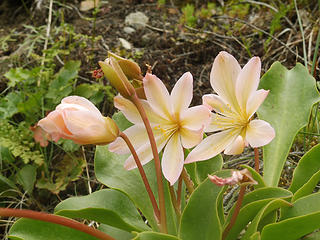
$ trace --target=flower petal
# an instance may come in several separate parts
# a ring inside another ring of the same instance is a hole
[[[129,100],[125,98],[120,95],[116,95],[118,96],[114,97],[114,103],[115,107],[119,109],[129,121],[135,124],[142,124],[142,120],[140,115],[135,105]]]
[[[138,155],[142,165],[146,164],[147,163],[154,158],[153,157],[153,156],[149,140],[143,144],[140,148],[136,149],[137,155]],[[168,140],[167,136],[162,134],[161,132],[154,132],[154,134],[158,151],[159,152],[162,150]],[[124,167],[124,168],[128,170],[129,170],[133,169],[137,167],[132,155],[131,154],[125,162]]]
[[[254,57],[249,60],[249,61],[240,72],[238,76],[238,78],[236,82],[236,96],[238,101],[241,108],[241,109],[245,110],[247,105],[248,100],[253,93],[257,90],[259,84],[260,78],[261,66],[261,62],[259,57]]]
[[[180,132],[181,139],[182,145],[185,148],[191,148],[200,143],[203,137],[204,128],[202,128],[198,130],[192,130],[188,128],[184,127],[182,127],[179,132]]]
[[[215,94],[207,94],[202,97],[203,105],[207,106],[210,110],[211,112],[212,110],[222,115],[231,117],[235,115],[235,114],[232,110],[229,104],[228,104],[219,96]]]
[[[262,120],[253,120],[248,124],[246,132],[246,139],[251,146],[254,147],[258,147],[263,146],[269,143],[275,136],[275,131],[271,125],[267,122]]]
[[[162,159],[162,171],[164,176],[170,183],[170,185],[172,185],[176,182],[180,175],[182,171],[184,163],[184,154],[179,135],[178,132],[171,137],[164,150],[164,153]]]
[[[234,122],[236,121],[232,118],[226,117],[218,114],[212,113],[211,114],[211,120],[209,124],[205,129],[205,132],[213,132],[222,130],[226,130],[234,127]]]
[[[240,132],[240,130],[236,129],[231,129],[229,130],[228,130],[213,134],[204,139],[203,141],[190,152],[185,161],[185,163],[190,163],[209,159],[219,154],[220,153],[230,144],[236,139]]]
[[[104,134],[103,132],[105,127],[105,121],[101,115],[101,117],[97,117],[96,115],[89,111],[76,111],[67,109],[61,113],[65,124],[67,128],[72,134],[75,138],[95,138]]]
[[[193,130],[198,130],[204,126],[206,127],[210,122],[211,117],[211,113],[209,109],[203,105],[198,105],[200,106],[196,106],[189,108],[181,113],[180,118],[180,124],[182,127],[186,127]]]
[[[154,75],[150,74],[147,73],[144,79],[143,78],[143,83],[146,96],[149,103],[154,111],[165,118],[170,118],[171,114],[170,97],[170,96],[165,86],[161,80]]]
[[[40,120],[38,123],[38,124],[42,129],[50,134],[59,134],[53,139],[58,139],[64,135],[71,135],[71,132],[67,129],[60,111],[56,110],[51,112],[45,118]]]
[[[249,99],[246,107],[248,119],[250,119],[255,112],[256,112],[267,96],[269,92],[269,90],[260,89],[260,90],[254,92]]]
[[[181,111],[186,110],[190,104],[193,96],[193,78],[190,72],[185,72],[181,77],[176,83],[171,93],[171,101],[173,109],[173,114],[177,114]]]
[[[242,137],[243,136],[239,136],[234,140],[233,144],[232,142],[229,146],[227,146],[224,152],[224,154],[231,155],[237,155],[242,153],[244,149],[245,145],[245,143]]]
[[[62,100],[60,105],[67,104],[72,104],[79,105],[83,107],[92,112],[93,112],[98,115],[101,115],[100,111],[97,108],[94,104],[87,99],[83,97],[77,96],[69,96],[62,99]],[[59,106],[58,104],[57,109]]]
[[[225,102],[229,103],[234,110],[238,110],[239,108],[235,93],[235,89],[237,78],[241,70],[240,66],[236,59],[231,55],[224,51],[221,51],[215,59],[212,68],[210,75],[210,81],[211,85],[214,90]]]
[[[123,131],[124,135],[125,133],[133,145],[136,150],[146,143],[149,142],[148,136],[144,126],[142,125],[134,125]],[[109,151],[114,152],[118,154],[129,154],[130,152],[129,148],[125,142],[122,138],[118,137],[114,142],[109,144]]]

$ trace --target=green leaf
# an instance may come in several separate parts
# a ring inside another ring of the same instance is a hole
[[[257,233],[252,234],[250,238],[250,240],[260,240],[261,239],[260,232],[255,232]]]
[[[118,112],[114,114],[112,118],[113,118],[114,121],[116,121],[117,125],[118,126],[120,131],[123,131],[133,125],[133,124],[126,119],[122,112]]]
[[[299,63],[292,69],[288,70],[278,62],[275,62],[262,78],[259,87],[270,91],[268,96],[258,111],[259,118],[265,120],[271,124],[275,130],[276,135],[272,142],[263,148],[264,170],[264,179],[267,185],[273,186],[277,185],[285,162],[294,139],[299,130],[306,125],[313,105],[320,100],[318,91],[316,90],[315,79],[310,75],[305,67]]]
[[[97,240],[97,238],[82,232],[78,231],[74,229],[63,226],[56,224],[35,220],[22,218],[15,222],[11,228],[9,232],[9,238],[19,240],[67,240],[65,239],[72,240]]]
[[[31,70],[20,68],[12,68],[7,72],[6,72],[4,76],[9,79],[8,86],[10,87],[14,87],[18,84],[17,83],[27,84],[31,84],[35,83],[39,74],[40,70],[39,66],[38,68],[34,68]]]
[[[263,188],[259,188],[245,195],[242,204],[239,214],[235,223],[230,231],[227,236],[226,240],[231,240],[236,239],[239,234],[247,225],[251,221],[252,221],[259,211],[270,202],[275,199],[280,198],[284,199],[288,199],[292,197],[292,193],[284,189],[273,187],[267,187]],[[230,210],[225,223],[224,226],[225,228],[230,221],[235,208],[235,204],[231,210]]]
[[[138,233],[133,240],[178,240],[180,239],[174,236],[160,233],[152,232],[141,232],[143,233]]]
[[[78,197],[73,197],[65,200],[56,206],[55,210],[55,214],[71,218],[82,218],[95,221],[115,227],[129,232],[132,231],[139,231],[149,230],[149,228],[142,220],[140,215],[131,201],[127,196],[119,191],[111,189],[107,189],[98,191],[86,196]]]
[[[271,213],[282,207],[286,206],[290,206],[291,204],[284,200],[280,199],[275,199],[270,202],[260,210],[258,214],[255,216],[253,220],[250,224],[241,240],[249,240],[252,235],[258,231],[258,227],[259,225],[266,216]]]
[[[124,169],[124,163],[128,156],[129,155],[119,155],[108,151],[108,146],[97,146],[95,156],[95,171],[97,179],[102,183],[111,188],[120,190],[129,196],[136,206],[148,220],[148,222],[155,231],[159,228],[155,219],[152,206],[146,191],[140,175],[137,169],[129,170]],[[175,215],[174,210],[170,200],[167,184],[165,184],[165,191],[168,228],[169,233],[176,234]],[[145,165],[144,164],[144,169],[156,199],[157,199],[157,186],[154,166],[154,162],[152,161]]]
[[[306,153],[300,160],[298,164],[293,173],[293,176],[291,185],[289,188],[290,191],[294,193],[300,188],[308,182],[320,169],[320,144],[318,144]]]
[[[17,182],[22,185],[24,190],[28,193],[31,194],[33,190],[36,179],[36,173],[37,167],[33,165],[25,165],[17,174]]]
[[[320,203],[319,205],[320,199],[320,192],[316,192],[318,193],[315,193],[299,199],[297,201],[293,202],[293,207],[287,208],[282,209],[281,213],[281,217],[280,220],[283,220],[303,215],[312,214],[316,212],[320,212]]]
[[[86,163],[82,157],[77,157],[71,154],[66,154],[63,159],[54,166],[53,171],[51,171],[51,175],[49,179],[45,178],[44,176],[38,180],[36,185],[38,188],[47,189],[52,192],[52,193],[57,194],[61,191],[66,189],[67,185],[72,181],[74,181],[78,179],[81,174]]]
[[[49,86],[48,92],[46,96],[48,98],[53,100],[53,103],[59,103],[62,99],[63,98],[69,95],[72,91],[71,80],[72,80],[77,77],[77,76],[81,62],[79,61],[69,61],[60,70],[54,79]]]
[[[187,171],[191,178],[196,187],[197,186],[203,182],[208,176],[208,175],[221,170],[223,164],[223,160],[221,155],[220,154],[210,159],[205,161],[195,162],[190,164],[186,164],[185,166],[187,170]]]
[[[226,188],[220,187],[214,184],[208,179],[206,179],[197,187],[190,197],[189,201],[182,214],[179,233],[179,237],[184,240],[212,239],[220,239],[222,234],[220,220],[218,212],[218,207],[222,207],[219,203],[219,196],[223,194]],[[231,175],[231,170],[226,170],[215,173],[221,177],[227,177]]]
[[[320,192],[319,192],[299,199],[293,203],[293,207],[286,207],[282,208],[281,215],[279,222],[272,224],[267,225],[262,231],[261,236],[261,240],[277,240],[283,239],[284,235],[286,240],[295,240],[320,228]]]
[[[116,239],[117,240],[131,240],[133,238],[133,234],[123,230],[108,225],[102,224],[100,224],[98,228],[101,231],[108,234],[110,236]]]
[[[295,240],[299,239],[305,235],[312,232],[320,227],[320,211],[315,213],[311,214],[288,219],[283,221],[265,226],[261,233],[261,240],[283,240],[285,236],[285,240]]]
[[[19,92],[10,92],[10,93],[0,100],[0,119],[3,118],[3,119],[12,117],[15,114],[19,112],[18,105],[21,102],[23,102],[23,98],[21,93]]]
[[[252,176],[255,181],[257,181],[258,184],[252,186],[256,189],[266,187],[266,185],[261,175],[254,170],[254,169],[247,165],[240,165],[240,167],[248,169]]]
[[[303,240],[319,240],[320,238],[320,231],[316,232],[315,232],[308,235],[303,238]]]

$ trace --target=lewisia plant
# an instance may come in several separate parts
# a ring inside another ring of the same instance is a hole
[[[261,63],[258,57],[251,58],[242,69],[234,56],[221,51],[214,61],[209,81],[215,93],[203,96],[203,105],[190,107],[193,96],[193,78],[190,72],[184,73],[169,92],[162,81],[149,70],[143,77],[138,64],[110,53],[105,61],[99,63],[108,81],[120,93],[114,99],[114,106],[120,110],[113,118],[104,117],[92,103],[82,97],[72,96],[66,98],[34,128],[36,138],[44,147],[47,140],[70,139],[80,144],[97,144],[94,165],[95,176],[103,188],[88,195],[69,198],[58,204],[52,214],[43,213],[27,210],[0,208],[0,216],[10,216],[30,218],[17,221],[10,230],[10,236],[16,239],[121,240],[230,240],[319,239],[320,217],[320,194],[315,190],[320,178],[320,166],[319,162],[320,144],[311,149],[296,165],[290,186],[286,185],[286,189],[277,186],[283,166],[286,161],[293,141],[300,129],[307,125],[311,108],[320,98],[315,86],[315,81],[306,68],[299,64],[289,71],[279,63],[273,64],[260,80]],[[226,164],[235,164],[238,170],[222,169],[224,153],[233,155],[242,153],[246,146],[254,147],[255,168],[244,165],[240,171],[238,164],[244,158],[235,158]],[[263,146],[263,168],[259,168],[259,146]],[[83,219],[87,222],[94,222],[97,229],[71,219]],[[261,119],[254,119],[257,109]]]
[[[165,178],[173,185],[179,177],[182,171],[184,163],[184,148],[190,149],[200,143],[203,137],[204,129],[209,123],[210,119],[210,112],[208,108],[202,105],[189,108],[193,94],[193,79],[191,73],[187,72],[176,83],[170,94],[161,80],[154,75],[147,73],[143,81],[144,90],[147,100],[141,100],[151,125],[156,142],[158,153],[164,149],[162,160],[162,171]],[[117,96],[114,100],[115,105],[125,116],[134,125],[123,132],[132,140],[132,141],[142,164],[146,164],[153,158],[147,134],[142,120],[136,107],[132,102],[121,96]],[[128,154],[129,150],[123,139],[119,138],[109,145],[109,150],[119,154]],[[132,157],[130,155],[125,164],[125,168],[129,170],[137,167]]]
[[[253,120],[254,114],[270,92],[263,89],[257,90],[260,79],[261,63],[258,57],[251,58],[247,64],[242,69],[236,59],[231,55],[226,52],[220,52],[214,61],[210,75],[210,82],[213,89],[217,94],[209,94],[203,96],[203,104],[207,106],[213,112],[211,122],[205,130],[207,132],[213,132],[213,134],[204,139],[196,148],[191,151],[186,160],[186,163],[210,159],[223,151],[226,154],[233,155],[242,153],[245,146],[258,147],[268,144],[275,136],[275,131],[268,122],[261,120]]]

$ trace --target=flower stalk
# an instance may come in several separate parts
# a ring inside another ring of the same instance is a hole
[[[154,210],[155,215],[158,222],[160,219],[160,212],[158,206],[151,188],[144,170],[142,165],[136,152],[132,144],[127,136],[122,132],[119,133],[120,137],[125,141],[129,148],[132,154],[137,166],[142,179],[148,194]]]
[[[102,240],[116,240],[104,232],[103,232],[76,221],[75,220],[56,215],[46,213],[29,210],[11,209],[9,208],[0,208],[0,216],[5,217],[21,217],[48,222],[72,228],[85,233]]]
[[[236,204],[235,209],[232,216],[230,221],[229,223],[223,232],[222,236],[222,240],[226,239],[227,236],[229,232],[235,223],[238,215],[239,214],[242,203],[244,196],[247,184],[242,184],[240,188],[240,190]]]
[[[136,94],[135,94],[131,96],[131,100],[135,105],[141,117],[146,128],[146,129],[149,139],[155,164],[156,174],[159,199],[160,219],[160,226],[161,232],[166,233],[167,233],[166,214],[165,204],[164,191],[163,183],[162,178],[161,166],[158,152],[155,139],[152,130],[150,123],[148,119],[145,111],[140,101],[140,100]]]

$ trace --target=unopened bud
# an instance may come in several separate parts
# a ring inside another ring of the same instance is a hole
[[[215,175],[208,175],[209,180],[218,186],[232,185],[237,184],[258,184],[252,177],[251,173],[246,169],[240,170],[242,171],[234,170],[232,172],[232,176],[227,178],[221,178]]]

